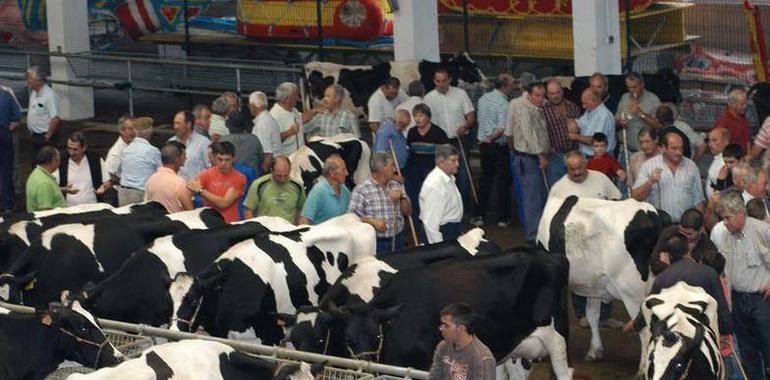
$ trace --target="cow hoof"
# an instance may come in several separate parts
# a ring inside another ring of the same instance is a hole
[[[602,351],[598,350],[594,353],[588,353],[585,357],[585,361],[588,362],[593,362],[601,360],[603,358],[603,354]]]

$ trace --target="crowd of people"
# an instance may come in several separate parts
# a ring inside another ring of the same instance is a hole
[[[762,155],[770,146],[770,118],[754,137],[746,115],[747,95],[741,88],[729,92],[727,109],[704,139],[677,116],[676,105],[662,104],[657,95],[645,89],[643,76],[632,72],[625,77],[626,93],[618,100],[609,95],[607,77],[595,73],[580,96],[580,105],[566,99],[560,81],[521,83],[508,73],[494,79],[494,89],[480,97],[477,110],[465,90],[451,85],[451,74],[440,68],[433,76],[434,89],[427,93],[419,80],[406,85],[406,93],[398,79],[389,77],[368,99],[368,121],[374,139],[370,178],[351,189],[347,187],[348,167],[341,157],[333,154],[324,161],[323,175],[306,195],[304,186],[290,177],[292,163],[289,158],[312,135],[331,137],[343,133],[361,137],[357,118],[341,106],[346,90],[337,84],[326,87],[321,107],[298,111],[299,90],[294,83],[282,83],[275,89],[276,101],[270,108],[266,93],[254,91],[242,106],[238,95],[228,91],[210,103],[177,112],[173,118],[174,136],[158,148],[150,143],[153,119],[125,117],[118,120],[119,136],[104,159],[89,151],[85,135],[79,131],[69,135],[63,153],[50,145],[59,125],[54,92],[44,81],[35,66],[26,75],[31,91],[26,123],[32,142],[36,166],[26,183],[26,210],[33,211],[107,200],[119,205],[156,200],[173,212],[204,205],[218,210],[228,222],[259,216],[276,216],[298,224],[316,224],[350,211],[376,229],[378,256],[405,248],[407,225],[414,225],[413,244],[434,243],[458,237],[462,220],[477,226],[485,225],[493,188],[497,194],[496,223],[501,229],[510,226],[514,203],[526,241],[534,245],[539,221],[548,197],[576,196],[616,200],[628,197],[651,204],[668,215],[677,227],[660,248],[659,281],[668,284],[677,279],[702,284],[732,305],[732,318],[720,318],[727,334],[735,330],[746,370],[756,379],[770,369],[770,229],[768,214],[768,170]],[[0,177],[2,210],[13,210],[13,143],[10,136],[21,120],[20,107],[12,92],[0,89]],[[481,164],[478,206],[467,216],[470,181],[464,146],[475,124]],[[723,271],[703,266],[701,247],[706,240],[726,257]],[[715,159],[702,175],[696,163],[708,149]],[[610,308],[602,308],[602,324],[619,329],[623,324],[610,318]],[[585,300],[574,296],[575,311],[584,325]],[[468,311],[451,311],[455,318]]]

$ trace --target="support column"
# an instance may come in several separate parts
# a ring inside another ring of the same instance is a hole
[[[618,75],[622,73],[620,46],[620,21],[618,1],[596,0],[581,0],[572,2],[573,6],[573,31],[575,76],[586,76],[599,72],[609,75]]]
[[[399,9],[394,12],[394,53],[396,61],[409,60],[425,60],[439,62],[440,58],[439,50],[437,1],[415,0],[398,0]]]
[[[87,0],[47,0],[46,4],[49,51],[67,53],[89,53],[90,49]],[[65,120],[86,119],[94,116],[94,109],[93,88],[55,84],[51,86],[56,90],[58,101],[57,105],[60,118]],[[77,80],[77,76],[70,67],[65,57],[50,57],[51,80],[72,81]]]

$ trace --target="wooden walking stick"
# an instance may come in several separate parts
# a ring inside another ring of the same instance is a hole
[[[477,206],[479,203],[472,175],[470,170],[469,163],[466,156],[461,138],[461,136],[457,136],[457,140],[459,144],[460,151],[464,164],[468,178],[468,182],[469,182],[472,195]]]
[[[409,222],[410,230],[413,240],[415,246],[419,246],[420,243],[418,238],[416,232],[415,224],[411,214],[406,216]],[[402,176],[402,174],[398,162],[395,150],[393,144],[391,140],[389,140],[390,153],[393,158],[395,165],[398,176]],[[395,244],[395,233],[394,238],[393,244]]]

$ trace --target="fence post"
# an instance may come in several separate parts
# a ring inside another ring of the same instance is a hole
[[[132,71],[132,62],[130,58],[126,61],[127,65],[127,73],[128,87],[129,109],[129,114],[132,118],[134,115],[134,109],[133,94]]]

